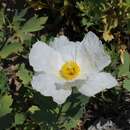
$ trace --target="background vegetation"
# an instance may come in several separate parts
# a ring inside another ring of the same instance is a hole
[[[123,111],[126,107],[130,106],[129,102],[121,102],[125,96],[124,93],[128,93],[130,89],[130,14],[130,0],[36,0],[0,0],[0,130],[63,130],[69,130],[76,127],[80,123],[81,119],[85,121],[84,126],[86,129],[92,122],[90,121],[87,122],[83,114],[87,112],[88,106],[85,111],[86,103],[90,104],[93,100],[93,98],[88,102],[88,98],[78,94],[74,89],[72,96],[62,106],[58,106],[52,101],[51,97],[45,97],[32,89],[30,83],[33,74],[33,70],[28,61],[28,55],[32,44],[39,40],[45,41],[47,43],[57,35],[66,35],[72,41],[82,40],[84,34],[91,30],[99,36],[108,52],[111,56],[112,62],[110,66],[106,68],[106,71],[111,72],[118,79],[120,86],[108,91],[108,93],[102,93],[96,96],[96,101],[94,97],[94,104],[99,104],[96,106],[101,106],[102,110],[107,113],[108,109],[107,106],[112,107],[111,112],[115,113],[119,106],[124,106],[117,112]],[[99,116],[100,110],[98,113],[92,120],[93,121]]]

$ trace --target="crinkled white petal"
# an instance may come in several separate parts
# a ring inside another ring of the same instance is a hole
[[[62,36],[56,37],[53,42],[52,40],[49,44],[51,47],[57,50],[64,46],[69,44],[69,41],[67,37],[63,35]]]
[[[54,101],[58,104],[63,104],[66,100],[71,94],[71,89],[65,89],[67,90],[63,89],[60,89],[54,92],[53,90],[54,94],[52,96]]]
[[[40,70],[40,72],[43,71],[43,72],[56,74],[59,70],[61,66],[63,63],[62,59],[60,55],[60,53],[59,53],[55,50],[44,43],[40,41],[39,41],[35,43],[32,48],[29,55],[29,59],[30,65],[32,65],[35,71],[39,72]]]
[[[71,93],[71,89],[66,89],[68,90],[62,89],[57,89],[56,84],[57,80],[56,77],[51,76],[53,75],[49,75],[41,73],[42,74],[36,74],[33,78],[32,83],[31,81],[33,89],[37,90],[38,91],[45,96],[52,96],[53,100],[57,103],[60,104],[64,103],[67,98]]]
[[[79,51],[80,45],[75,43],[70,43],[72,44],[66,45],[62,47],[58,50],[61,54],[63,59],[65,62],[70,61],[77,61],[78,59],[79,58],[80,58],[78,54],[79,54]]]
[[[113,87],[117,85],[118,85],[117,81],[111,74],[103,72],[99,72],[101,73],[96,73],[92,75],[89,75],[86,81],[86,83],[79,88],[79,91],[83,94],[87,96],[93,96],[101,91],[105,90],[103,89],[108,89]]]
[[[97,67],[98,71],[100,71],[105,67],[110,64],[111,60],[109,56],[105,51],[103,47],[102,43],[96,35],[92,32],[88,32],[85,36],[82,42],[80,43],[85,47],[87,54],[88,52],[90,59],[91,57],[91,60],[96,67]]]

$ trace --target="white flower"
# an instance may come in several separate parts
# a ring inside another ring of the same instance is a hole
[[[106,53],[103,48],[103,46],[101,42],[95,34],[91,32],[89,32],[85,37],[82,42],[78,42],[74,43],[74,42],[68,40],[67,37],[63,36],[54,39],[54,41],[50,43],[50,46],[49,46],[43,42],[39,41],[34,44],[29,55],[29,61],[32,66],[33,66],[34,70],[36,73],[33,78],[32,81],[32,87],[36,90],[40,92],[42,94],[46,96],[52,96],[53,100],[57,103],[60,104],[64,103],[67,98],[71,93],[72,89],[72,87],[77,87],[78,91],[87,96],[93,96],[97,93],[107,88],[111,88],[117,85],[117,81],[116,80],[111,74],[103,72],[101,72],[111,61],[109,56]]]

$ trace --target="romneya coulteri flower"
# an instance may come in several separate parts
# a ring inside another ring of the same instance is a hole
[[[60,37],[55,38],[53,42],[51,42],[49,46],[45,43],[40,41],[37,41],[33,46],[31,50],[29,55],[29,59],[30,65],[32,65],[35,72],[35,75],[34,75],[31,83],[33,88],[38,91],[45,96],[52,96],[53,99],[56,103],[61,104],[65,102],[67,98],[71,93],[72,91],[72,87],[76,87],[81,94],[88,96],[93,96],[103,90],[111,88],[117,85],[117,82],[115,78],[110,74],[102,71],[106,66],[110,64],[111,61],[109,55],[107,55],[103,47],[102,43],[96,35],[92,32],[88,32],[85,36],[83,40],[80,42],[75,42],[69,41],[67,37],[63,36],[58,36]]]

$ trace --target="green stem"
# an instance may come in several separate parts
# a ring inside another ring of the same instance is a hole
[[[59,111],[57,117],[57,122],[60,116],[62,111],[63,105],[61,105],[59,109]]]

